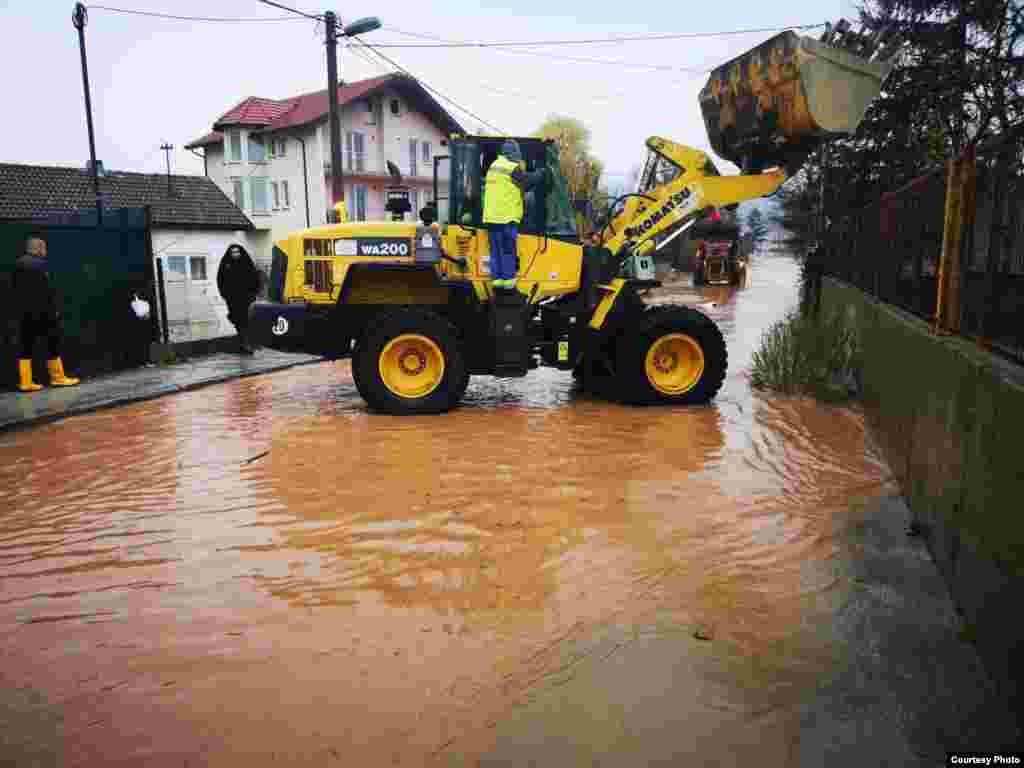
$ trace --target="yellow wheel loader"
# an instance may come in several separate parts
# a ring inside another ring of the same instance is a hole
[[[656,136],[647,140],[648,157],[638,189],[615,201],[594,245],[581,243],[567,185],[559,170],[557,145],[537,138],[451,135],[444,154],[434,159],[434,200],[420,212],[421,221],[345,222],[304,229],[274,244],[269,301],[254,303],[249,314],[253,336],[262,345],[351,359],[355,386],[373,410],[394,414],[440,413],[458,404],[472,375],[520,377],[541,365],[565,369],[623,401],[638,404],[700,404],[714,398],[726,375],[727,353],[722,334],[713,321],[691,306],[645,306],[643,294],[661,284],[655,279],[653,251],[708,211],[773,193],[818,140],[854,130],[886,74],[878,67],[786,32],[714,72],[699,98],[715,150],[754,173],[722,177],[705,153]],[[497,290],[491,285],[489,238],[482,221],[484,177],[507,137],[518,141],[528,171],[547,169],[545,182],[526,191],[519,237],[516,290]],[[768,75],[757,80],[764,59]],[[822,93],[830,94],[823,113]]]

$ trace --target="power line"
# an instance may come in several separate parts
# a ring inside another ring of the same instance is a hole
[[[373,47],[394,48],[487,48],[606,44],[611,43],[642,42],[723,37],[760,33],[781,32],[789,30],[809,30],[824,27],[823,23],[775,27],[753,28],[712,32],[678,33],[674,34],[567,40],[466,42],[451,41],[424,43],[375,43]]]
[[[511,95],[537,104],[544,103],[530,95],[517,91],[505,90],[481,81],[471,83],[482,90],[504,96]],[[415,37],[438,40],[445,40],[434,36],[402,31],[389,25],[387,28],[399,33]],[[606,105],[612,103],[612,99],[607,97],[584,97],[584,100],[596,104]],[[512,55],[530,55],[547,56],[543,53],[524,51],[508,51]],[[355,45],[351,44],[346,47],[355,54],[362,53]],[[621,89],[612,93],[619,95],[626,93],[626,89]],[[361,46],[373,48],[373,45],[360,41]],[[369,61],[365,54],[359,57],[364,61]],[[603,63],[613,63],[606,60],[593,60]],[[700,70],[701,74],[711,70]],[[574,57],[568,57],[571,61]]]
[[[504,89],[482,81],[474,81],[467,83],[483,91],[502,96],[512,96],[540,106],[545,103],[542,99],[537,98],[536,94],[530,94],[515,90]],[[626,94],[626,89],[610,92],[608,97],[599,97],[581,96],[582,101],[598,105],[604,106],[615,102],[610,96]],[[382,64],[366,55],[362,49],[352,45],[349,49],[353,55],[357,56],[364,62],[369,64],[379,71],[383,71]],[[364,43],[363,47],[370,47]]]
[[[570,56],[543,51],[511,50],[502,48],[498,46],[487,46],[492,49],[512,55],[529,56],[583,63],[597,64],[622,68],[641,69],[651,71],[657,71],[680,72],[688,74],[705,74],[711,70],[708,69],[689,67],[682,67],[664,64],[650,64],[618,61],[585,57]],[[432,40],[445,43],[461,44],[466,41],[445,39],[429,35],[408,32],[389,25],[385,28],[401,35],[412,37]]]
[[[323,16],[311,14],[274,2],[271,0],[256,0],[258,2],[301,16],[318,21],[323,21]]]
[[[378,61],[372,58],[361,49],[355,46],[347,46],[351,53],[357,56],[362,61],[378,71],[385,71],[385,67]]]
[[[460,111],[500,134],[505,134],[503,130],[449,98],[420,78],[414,75],[408,70],[386,55],[376,50],[374,46],[366,43],[357,37],[352,37],[351,39],[358,41],[363,47],[390,64],[397,69],[415,80],[423,87],[432,93],[450,104]],[[260,0],[265,2],[268,0]]]
[[[99,10],[111,12],[172,20],[199,22],[232,23],[269,22],[292,21],[298,20],[296,16],[281,17],[243,18],[186,16],[150,11],[118,8],[100,5],[89,5],[89,10]]]

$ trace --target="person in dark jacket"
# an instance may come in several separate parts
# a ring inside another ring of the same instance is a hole
[[[23,392],[35,392],[41,390],[42,386],[34,382],[32,376],[32,358],[37,338],[45,336],[48,340],[48,371],[51,386],[73,386],[79,384],[79,379],[65,376],[60,350],[63,334],[59,302],[49,280],[46,241],[37,235],[26,239],[23,253],[16,261],[12,279],[12,294],[15,304],[15,318],[19,325],[20,344],[21,350],[18,362],[19,374],[19,390]]]
[[[220,262],[217,277],[218,290],[228,306],[228,319],[236,328],[239,340],[239,351],[244,354],[254,354],[248,342],[248,308],[258,295],[260,290],[260,274],[248,252],[241,245],[231,244]]]

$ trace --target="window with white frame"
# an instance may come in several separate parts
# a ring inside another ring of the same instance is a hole
[[[418,217],[420,208],[419,201],[419,190],[413,189],[409,191],[410,212],[411,220],[415,221]]]
[[[274,144],[275,150],[274,154],[278,157],[285,157],[286,155],[287,140],[283,138],[275,140]]]
[[[228,132],[228,162],[242,162],[242,147],[241,132],[238,130],[232,130]]]
[[[280,208],[280,202],[279,187],[278,182],[271,182],[271,193],[273,204],[273,208],[276,210]]]
[[[165,263],[165,279],[169,282],[184,282],[186,277],[187,263],[185,256],[175,255],[166,256]]]
[[[366,185],[360,184],[353,184],[350,189],[346,199],[348,216],[350,220],[361,221],[367,220],[367,189]]]
[[[268,198],[267,179],[264,177],[253,177],[251,180],[251,194],[252,212],[255,214],[262,214],[267,212],[268,208]]]
[[[429,167],[431,160],[431,143],[427,141],[421,141],[422,156],[423,164]]]
[[[245,204],[245,186],[242,179],[234,178],[236,179],[232,179],[233,195],[233,200],[238,208],[244,211],[246,207]]]
[[[288,181],[280,181],[281,198],[282,204],[282,208],[286,209],[290,208],[290,203]]]
[[[247,158],[250,163],[261,163],[266,161],[266,148],[264,143],[249,133],[247,151],[248,153]]]
[[[390,110],[393,116],[398,116],[400,113],[400,104],[398,99],[390,99]]]
[[[346,141],[347,167],[349,171],[363,172],[365,169],[365,134],[357,131],[350,131],[346,133]]]
[[[409,139],[409,162],[410,176],[414,177],[418,176],[418,153],[417,155],[418,148],[416,139]]]
[[[191,256],[189,259],[191,280],[196,281],[203,281],[207,280],[207,261],[205,256]]]

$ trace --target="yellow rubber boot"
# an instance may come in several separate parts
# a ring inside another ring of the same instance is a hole
[[[64,372],[61,358],[59,357],[48,361],[48,369],[51,386],[74,386],[80,383],[79,379],[66,376]]]
[[[19,390],[23,392],[36,392],[42,389],[41,385],[34,383],[32,376],[32,359],[19,359]]]

